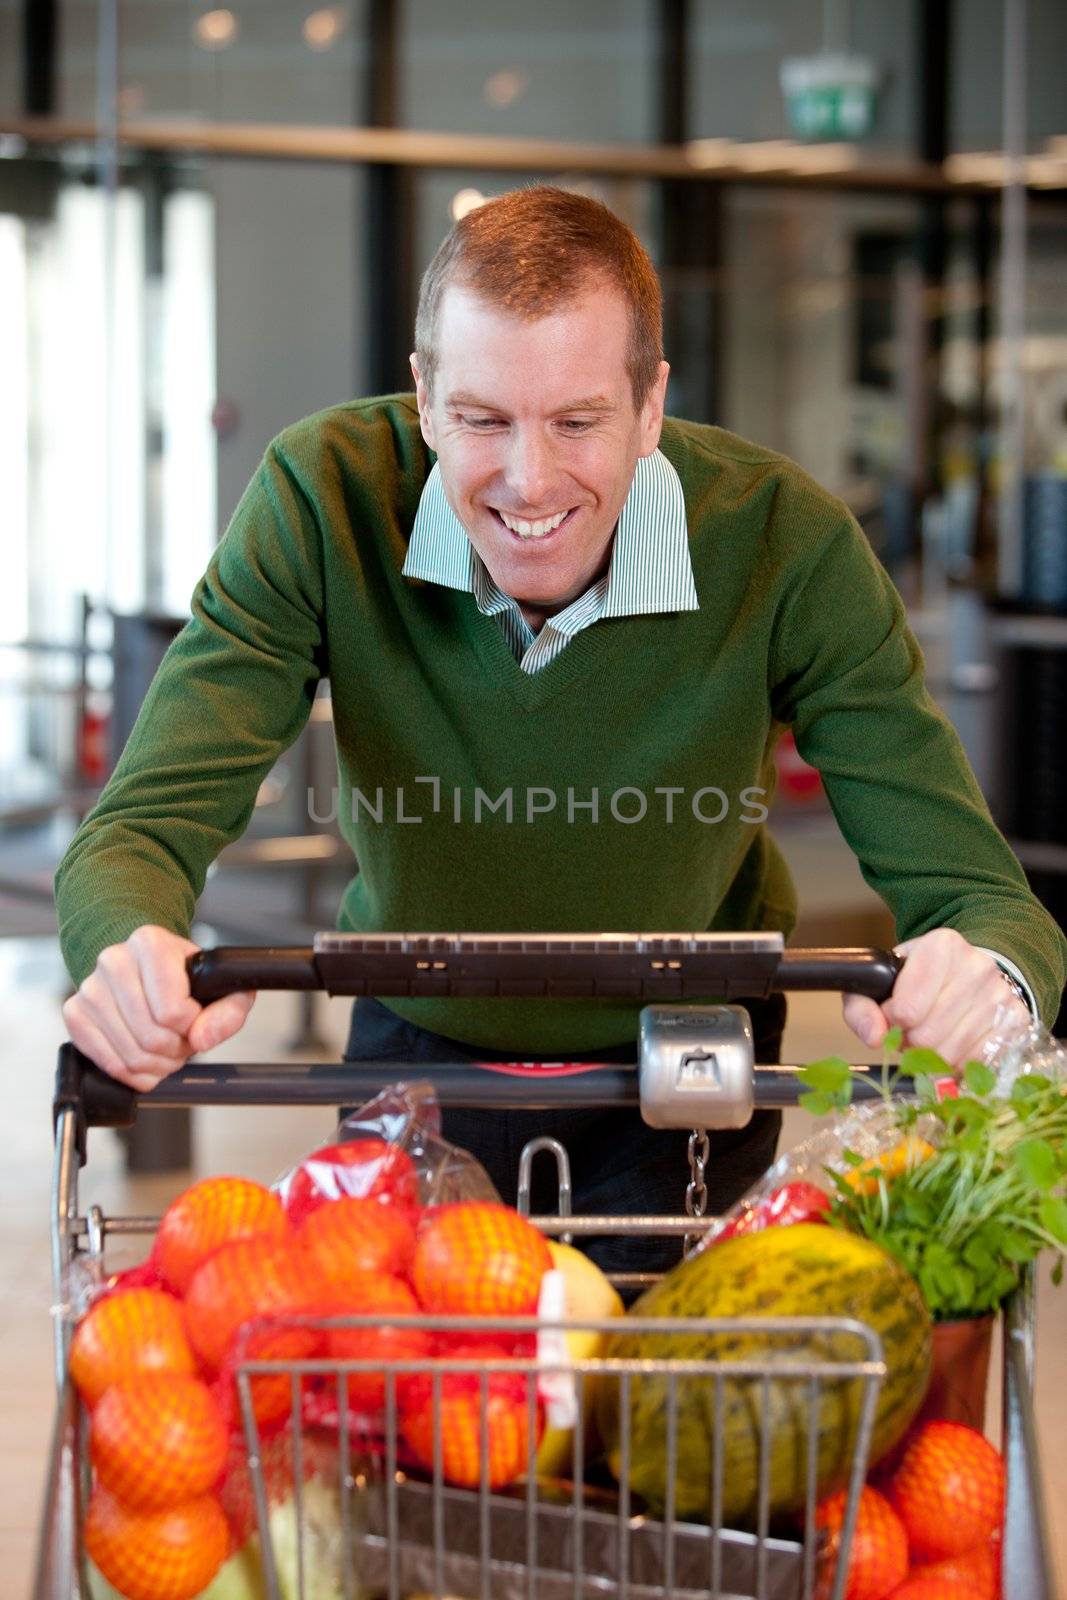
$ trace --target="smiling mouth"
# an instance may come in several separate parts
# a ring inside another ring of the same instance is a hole
[[[578,508],[571,508],[550,518],[532,521],[500,512],[494,508],[490,508],[497,521],[514,537],[524,542],[547,539],[569,523]]]

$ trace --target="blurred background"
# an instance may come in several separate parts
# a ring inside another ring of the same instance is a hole
[[[455,216],[515,184],[546,179],[601,197],[638,231],[664,279],[671,411],[733,430],[793,457],[850,505],[907,602],[935,695],[959,730],[986,795],[1043,902],[1067,926],[1067,7],[1062,0],[470,0],[302,0],[0,0],[0,1020],[6,1145],[0,1175],[7,1319],[0,1561],[13,1594],[28,1571],[50,1409],[46,1219],[50,1076],[66,989],[50,895],[53,868],[120,751],[160,656],[186,616],[191,591],[272,435],[299,417],[350,397],[405,388],[418,278]],[[248,836],[224,853],[201,902],[200,939],[296,944],[330,923],[353,861],[308,792],[334,780],[328,685],[308,729],[264,784]],[[313,1137],[288,1114],[229,1124],[154,1113],[123,1146],[101,1134],[87,1198],[117,1210],[154,1211],[186,1171],[229,1168],[268,1178]],[[784,743],[773,827],[799,882],[799,944],[891,942],[893,925],[837,833],[818,779]],[[228,1057],[337,1054],[345,1030],[344,1003],[266,996]],[[1061,1316],[1043,1343],[1038,1400],[1054,1482],[1067,1469]],[[834,998],[796,997],[784,1058],[855,1048]]]
[[[1041,896],[1062,922],[1067,910],[1067,439],[1067,10],[1060,0],[734,0],[468,0],[352,0],[324,7],[258,0],[214,10],[192,0],[0,0],[0,486],[5,580],[0,591],[0,933],[49,936],[51,869],[122,745],[156,662],[186,614],[191,590],[271,436],[299,416],[353,396],[405,388],[417,280],[454,216],[514,184],[545,178],[600,196],[639,231],[664,279],[672,411],[729,428],[790,455],[850,504],[909,605],[936,694],[959,728],[982,785]],[[280,941],[327,922],[351,861],[330,829],[309,819],[308,785],[332,779],[328,694],[313,725],[264,787],[249,837],[226,854],[207,891],[204,914],[227,935],[270,923]],[[838,842],[816,778],[785,745],[776,822],[801,882],[805,936],[891,935],[883,910]]]

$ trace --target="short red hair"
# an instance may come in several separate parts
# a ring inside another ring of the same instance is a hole
[[[437,325],[444,292],[453,283],[469,288],[488,303],[525,319],[538,319],[575,298],[592,282],[605,282],[619,290],[630,310],[630,336],[627,365],[636,409],[641,407],[655,382],[662,359],[662,292],[650,257],[632,230],[599,201],[555,187],[542,185],[511,191],[485,203],[457,221],[439,248],[422,278],[416,322],[416,353],[422,378],[430,388],[436,364]]]

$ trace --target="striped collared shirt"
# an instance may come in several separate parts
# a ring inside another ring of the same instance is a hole
[[[434,464],[421,496],[402,574],[472,593],[482,614],[497,617],[506,639],[524,672],[534,674],[553,660],[579,631],[602,619],[661,612],[699,609],[689,550],[683,491],[677,472],[659,449],[638,461],[631,489],[619,515],[608,572],[559,613],[548,618],[536,635],[513,598],[504,593],[493,580],[445,496],[438,465]]]

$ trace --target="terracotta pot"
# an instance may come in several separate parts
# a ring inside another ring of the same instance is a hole
[[[990,1314],[986,1316],[935,1323],[933,1327],[933,1353],[930,1385],[915,1424],[931,1420],[943,1420],[963,1423],[982,1431],[984,1427],[987,1384],[994,1317]]]

